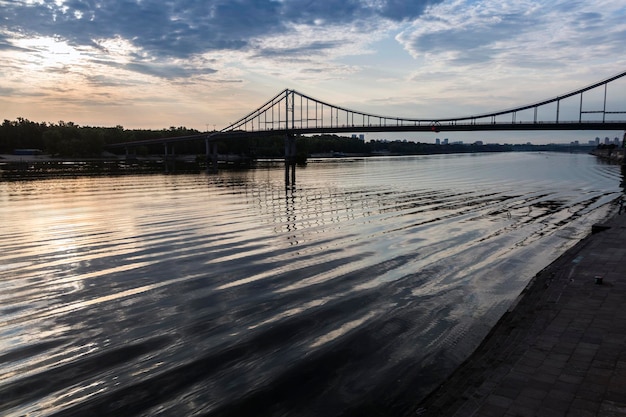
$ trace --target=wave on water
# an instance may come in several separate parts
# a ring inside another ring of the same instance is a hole
[[[406,415],[469,355],[529,281],[540,270],[588,233],[592,225],[613,210],[612,202],[622,194],[620,167],[603,164],[586,154],[511,154],[315,160],[297,171],[297,185],[285,188],[283,171],[278,167],[212,174],[64,178],[0,183],[0,215],[3,220],[0,245],[0,414],[4,416],[166,415],[187,416],[319,416]]]

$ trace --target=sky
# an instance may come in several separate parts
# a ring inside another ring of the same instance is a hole
[[[0,118],[11,120],[21,117],[38,122],[72,121],[82,126],[122,126],[129,129],[157,129],[182,126],[202,131],[224,128],[264,103],[287,87],[318,99],[350,109],[387,116],[430,119],[465,116],[520,106],[557,96],[626,71],[626,3],[622,0],[360,0],[0,0]],[[623,138],[624,131],[606,132],[550,132],[446,133],[450,140],[481,140],[504,143],[531,142],[535,143],[583,141],[606,136]],[[610,87],[606,110],[626,111],[626,79]],[[435,133],[403,133],[404,138],[434,143]],[[600,93],[586,97],[585,109],[602,108]],[[385,138],[385,134],[367,133],[367,139]]]

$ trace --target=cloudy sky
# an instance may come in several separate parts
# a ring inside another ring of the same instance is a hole
[[[461,116],[514,107],[566,93],[626,70],[626,1],[617,0],[191,0],[0,0],[0,118],[12,120],[21,117],[36,121],[72,121],[81,125],[160,129],[178,125],[201,130],[225,127],[287,87],[334,104],[371,113],[412,118],[437,118]],[[564,141],[591,139],[597,135],[622,136],[624,132],[544,132],[540,134],[497,133],[511,142],[559,137]],[[610,90],[609,105],[626,111],[626,80]],[[425,141],[434,140],[423,133],[405,136]],[[383,136],[369,133],[368,138]]]

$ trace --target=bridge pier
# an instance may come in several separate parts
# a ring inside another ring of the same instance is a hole
[[[127,146],[125,148],[125,160],[128,161],[136,161],[137,159],[137,149],[138,148],[134,147],[132,149]]]
[[[207,137],[205,140],[206,159],[207,167],[207,173],[217,173],[218,169],[218,161],[217,142],[211,142]]]
[[[295,185],[296,179],[295,173],[296,167],[296,144],[295,137],[286,134],[285,139],[285,181],[286,185],[290,184]]]
[[[171,171],[175,171],[175,149],[174,145],[171,145],[171,151],[169,155],[168,152],[168,147],[169,149],[168,143],[164,143],[164,167],[165,173],[169,173]]]
[[[166,143],[164,143],[164,160],[163,158],[164,165],[164,169],[167,174],[168,172],[168,144]]]

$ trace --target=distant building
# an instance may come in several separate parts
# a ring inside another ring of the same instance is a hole
[[[359,138],[361,141],[365,141],[365,134],[361,134],[360,133]]]
[[[475,145],[479,146],[483,146],[483,141],[475,141],[474,144]]]
[[[435,139],[435,144],[438,145],[442,144],[441,143],[440,139],[438,138]]]
[[[610,140],[609,137],[605,137],[604,142],[604,144],[608,145],[610,144]]]
[[[445,138],[443,141],[444,146],[445,145],[448,145],[449,140],[447,139],[449,138]]]

